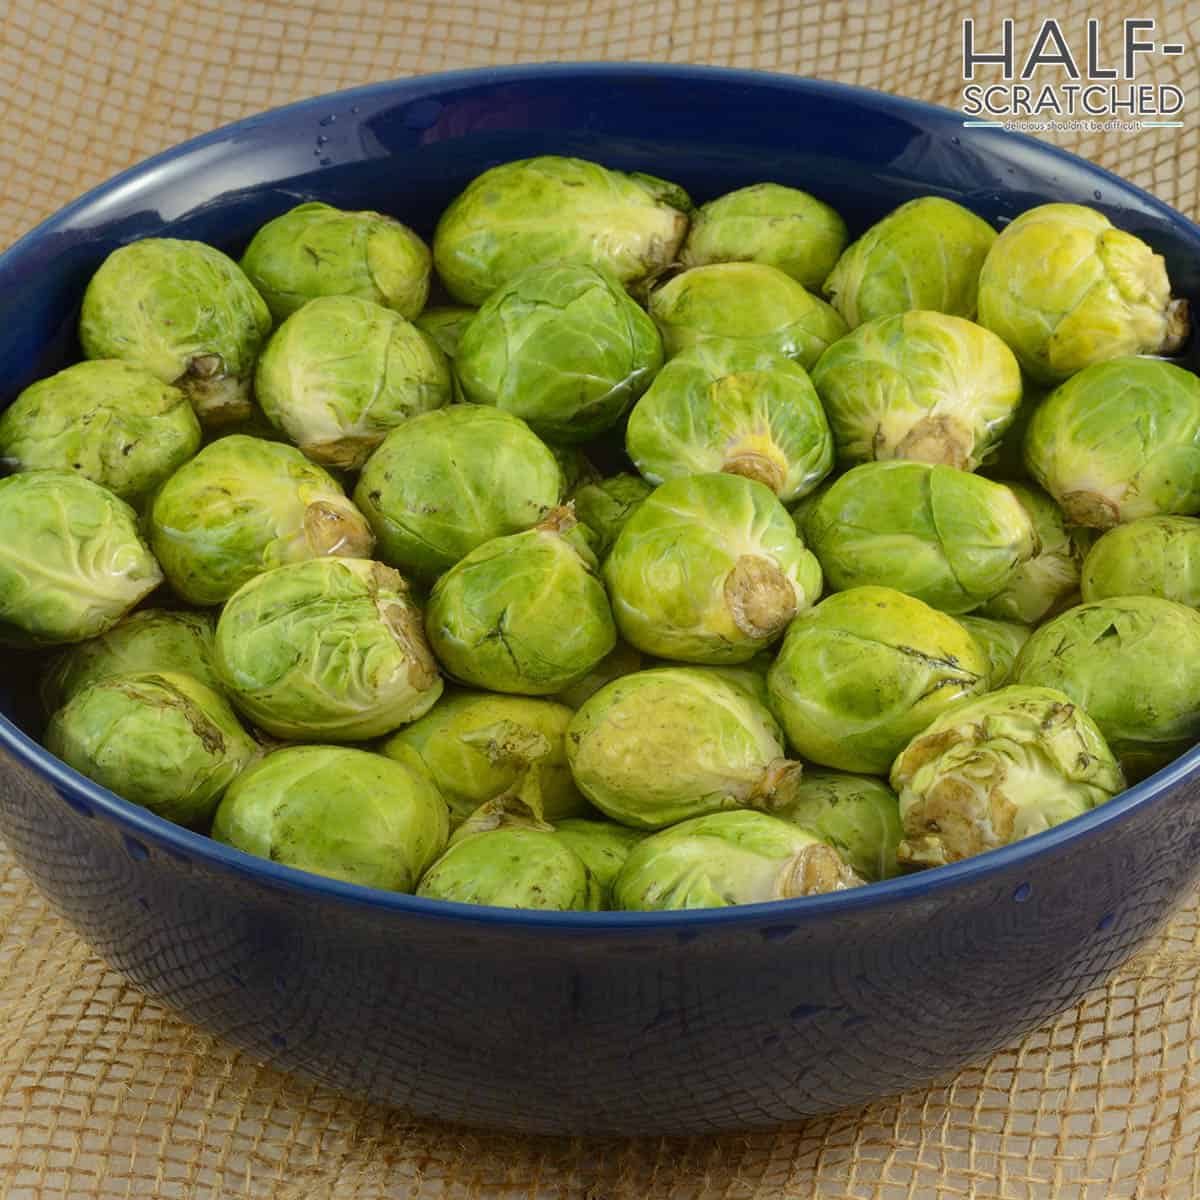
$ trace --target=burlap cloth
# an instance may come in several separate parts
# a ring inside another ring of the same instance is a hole
[[[1076,1009],[952,1083],[774,1134],[675,1141],[528,1139],[466,1131],[343,1100],[327,1090],[280,1076],[181,1023],[108,970],[52,912],[0,847],[0,1196],[5,1200],[81,1200],[150,1197],[376,1200],[400,1197],[537,1197],[557,1200],[827,1198],[934,1200],[953,1197],[1151,1198],[1200,1196],[1200,912],[1190,903],[1158,941]],[[1176,83],[1189,97],[1184,129],[1050,135],[1196,217],[1200,148],[1200,2],[1189,0],[1153,5],[1069,0],[1022,18],[1025,5],[872,0],[802,5],[796,0],[545,0],[445,0],[417,3],[358,0],[256,4],[225,0],[0,0],[0,247],[85,189],[143,157],[211,127],[305,96],[399,75],[478,65],[558,59],[665,60],[763,68],[852,82],[955,106],[960,87],[960,20],[970,14],[992,50],[1003,17],[1016,16],[1018,46],[1043,15],[1055,15],[1078,41],[1088,17],[1101,17],[1108,46],[1122,17],[1156,17],[1160,39],[1184,42],[1186,54],[1156,63],[1146,81]]]

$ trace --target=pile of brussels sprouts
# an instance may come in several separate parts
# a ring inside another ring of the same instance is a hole
[[[906,202],[853,241],[833,207],[773,182],[743,188],[696,208],[678,185],[580,160],[546,156],[490,168],[444,211],[431,246],[394,218],[306,202],[261,227],[238,263],[207,244],[150,237],[113,251],[88,283],[78,327],[85,360],[25,389],[0,419],[0,635],[8,645],[57,648],[44,667],[45,744],[67,763],[133,802],[248,852],[326,876],[427,897],[524,908],[655,910],[733,905],[833,891],[964,858],[1043,830],[1100,804],[1200,739],[1200,427],[1200,379],[1166,359],[1183,345],[1188,323],[1158,254],[1087,206],[1043,204],[996,230],[949,199]]]

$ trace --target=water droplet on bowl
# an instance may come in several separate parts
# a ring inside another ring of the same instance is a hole
[[[324,117],[319,120],[319,125],[324,126],[328,126],[336,122],[337,116],[335,112],[334,114],[330,114]]]
[[[1021,903],[1027,901],[1030,897],[1032,893],[1032,886],[1028,883],[1023,883],[1014,890],[1011,898],[1016,902]]]
[[[130,857],[136,861],[146,861],[150,856],[150,851],[141,841],[127,835],[123,838],[126,851]]]
[[[1098,200],[1102,200],[1102,192],[1099,190],[1094,190],[1093,195],[1094,199]]]
[[[324,134],[319,134],[316,139],[316,143],[318,146],[325,145],[329,141],[329,137]]]

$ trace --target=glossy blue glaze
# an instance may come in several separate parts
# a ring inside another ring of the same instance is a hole
[[[40,887],[110,963],[171,1007],[274,1064],[429,1116],[536,1131],[670,1133],[768,1127],[929,1083],[1009,1042],[1097,985],[1162,922],[1200,874],[1200,750],[1103,807],[1050,832],[966,863],[834,896],[690,914],[535,914],[443,904],[355,888],[248,857],[157,819],[66,769],[37,746],[30,663],[15,657],[0,680],[0,831]],[[200,238],[237,253],[258,225],[304,198],[392,212],[428,235],[446,202],[486,165],[536,153],[572,153],[677,179],[699,200],[766,178],[807,188],[835,205],[856,231],[907,198],[937,192],[999,223],[1046,199],[1095,204],[1164,253],[1178,292],[1200,298],[1200,230],[1156,200],[1087,163],[1014,134],[962,128],[958,114],[857,89],[793,78],[694,67],[550,65],[428,76],[308,101],[214,132],[137,167],[75,202],[0,257],[0,401],[78,355],[73,331],[83,284],[112,247],[147,234]]]

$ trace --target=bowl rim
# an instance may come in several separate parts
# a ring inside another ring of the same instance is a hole
[[[1057,853],[1118,822],[1134,810],[1160,800],[1200,771],[1200,743],[1145,780],[1090,811],[1028,838],[955,863],[836,893],[722,908],[656,912],[554,912],[464,904],[387,891],[313,874],[246,853],[173,823],[122,798],[66,765],[0,712],[0,749],[67,795],[80,798],[130,836],[142,836],[176,859],[200,859],[208,866],[280,892],[302,894],[367,909],[400,912],[409,917],[547,932],[643,932],[700,927],[711,931],[736,926],[777,926],[935,897],[963,883],[980,883]],[[449,88],[586,76],[618,82],[631,77],[693,81],[700,77],[743,88],[770,88],[864,102],[877,110],[961,124],[964,114],[949,108],[856,85],[781,73],[705,65],[640,62],[544,62],[497,67],[467,68],[385,80],[299,100],[254,114],[174,145],[131,166],[90,189],[37,224],[0,253],[0,272],[89,206],[176,160],[261,124],[349,102],[386,99],[395,104],[426,98]],[[1158,198],[1100,166],[1049,143],[1013,131],[979,130],[979,134],[1015,139],[1042,158],[1061,162],[1117,187],[1200,241],[1200,226]]]

